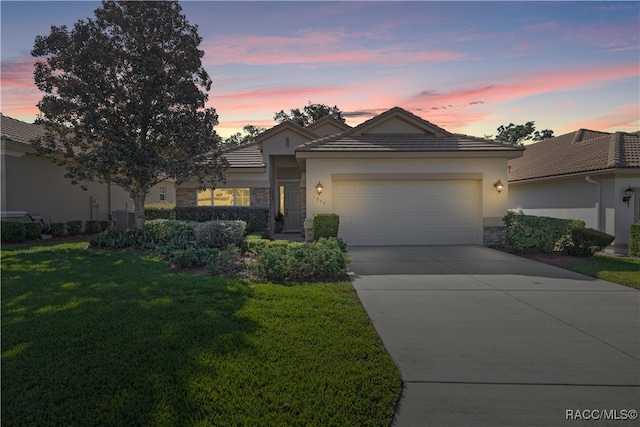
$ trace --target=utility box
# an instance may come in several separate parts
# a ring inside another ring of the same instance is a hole
[[[112,212],[112,220],[114,221],[114,225],[117,230],[124,230],[129,228],[133,228],[135,224],[135,213],[130,211],[124,210],[117,210]]]

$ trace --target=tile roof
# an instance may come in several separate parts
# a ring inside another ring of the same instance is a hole
[[[400,107],[394,107],[374,117],[345,132],[344,135],[360,135],[368,129],[378,123],[382,123],[387,119],[396,116],[400,116],[408,119],[412,121],[420,127],[424,127],[433,130],[435,134],[441,136],[448,135],[452,135],[451,133],[440,127],[406,110]]]
[[[399,107],[395,107],[359,125],[342,133],[316,139],[296,147],[296,152],[439,152],[522,151],[523,147],[487,139],[464,135],[451,133]],[[393,118],[398,118],[410,124],[417,129],[423,129],[425,133],[367,133],[371,130]]]
[[[510,182],[610,169],[615,168],[640,168],[640,133],[636,132],[632,133],[620,132],[611,133],[580,129],[580,130],[536,143],[528,145],[522,157],[509,160],[509,171],[508,178]]]
[[[326,124],[331,124],[340,129],[344,131],[351,129],[351,126],[345,123],[338,120],[331,116],[326,116],[313,123],[306,126],[305,128],[310,131],[314,132],[318,128]],[[339,133],[341,132],[336,132]]]
[[[230,168],[264,168],[265,166],[263,155],[256,142],[240,145],[223,151],[222,154],[227,160]]]
[[[256,136],[255,140],[260,146],[264,140],[282,131],[282,130],[289,129],[297,133],[310,139],[314,139],[318,137],[318,135],[307,129],[293,122],[294,121],[287,120],[263,132]]]
[[[43,136],[45,132],[43,127],[38,125],[28,123],[3,115],[5,114],[0,113],[0,131],[1,137],[19,143],[30,145],[30,140]]]
[[[525,148],[490,140],[464,135],[438,136],[418,134],[378,134],[351,136],[344,134],[339,134],[315,140],[297,147],[295,151],[306,152],[427,152],[454,152],[465,151],[469,152],[480,151],[520,151]]]

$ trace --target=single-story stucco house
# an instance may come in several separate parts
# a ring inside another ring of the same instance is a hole
[[[526,214],[564,218],[584,219],[586,226],[616,236],[611,248],[614,253],[627,254],[631,223],[640,222],[640,133],[615,132],[611,133],[581,129],[577,131],[526,146],[523,156],[509,160],[508,178],[509,184],[509,208]]]
[[[273,221],[278,211],[284,215],[284,232],[304,232],[309,239],[314,213],[337,213],[340,217],[340,236],[350,245],[425,245],[484,244],[503,224],[502,219],[508,209],[507,161],[522,156],[525,147],[480,138],[452,133],[397,106],[352,128],[339,121],[327,117],[305,128],[291,122],[282,123],[257,136],[255,142],[229,150],[225,154],[230,166],[226,173],[227,181],[214,190],[198,191],[195,184],[187,182],[176,187],[176,198],[178,206],[215,205],[241,205],[269,207]]]
[[[3,220],[20,220],[24,218],[23,213],[38,214],[47,222],[64,222],[78,220],[112,220],[112,211],[133,211],[133,202],[126,191],[115,185],[96,183],[88,183],[86,192],[64,177],[66,168],[53,164],[49,158],[36,156],[34,148],[30,145],[30,141],[43,135],[44,131],[41,126],[27,123],[0,114],[0,152],[2,173],[1,196],[1,216]],[[166,181],[153,187],[147,198],[146,203],[175,203],[175,186],[173,182]]]

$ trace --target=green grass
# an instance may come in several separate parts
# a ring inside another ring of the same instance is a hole
[[[640,259],[602,256],[594,256],[592,260],[570,264],[569,269],[589,276],[598,278],[633,288],[640,289]]]
[[[2,250],[2,426],[59,425],[239,426],[332,425],[382,426],[390,423],[401,387],[400,375],[373,328],[350,283],[284,285],[185,274],[172,271],[154,255],[86,250],[83,242],[14,248]]]

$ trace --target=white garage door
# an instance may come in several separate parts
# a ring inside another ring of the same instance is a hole
[[[420,245],[479,244],[481,228],[479,181],[469,180],[455,180],[429,181],[420,180],[416,181],[333,181],[333,203],[335,212],[340,215],[340,227],[339,236],[352,246],[389,245]]]

